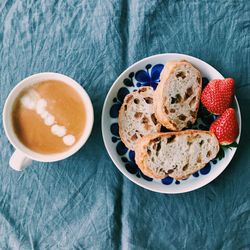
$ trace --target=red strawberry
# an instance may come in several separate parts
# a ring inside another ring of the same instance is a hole
[[[221,145],[228,145],[234,142],[236,139],[239,133],[239,128],[237,120],[236,115],[235,109],[231,108],[228,108],[219,118],[212,123],[210,127],[210,131],[214,132],[218,140]]]
[[[206,87],[204,89],[202,93],[201,100],[202,104],[207,108],[207,110],[214,114],[219,115],[223,113],[227,108],[231,107],[233,101],[234,93],[234,79],[230,78],[227,78],[223,80],[214,80],[210,81]]]

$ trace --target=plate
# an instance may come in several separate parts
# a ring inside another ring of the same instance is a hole
[[[169,177],[159,180],[153,179],[143,174],[137,166],[134,159],[134,151],[128,150],[122,142],[119,135],[118,118],[118,113],[124,98],[127,94],[142,86],[151,86],[155,89],[159,81],[159,76],[166,62],[173,60],[187,60],[200,70],[202,76],[203,88],[211,79],[223,79],[224,77],[215,69],[210,65],[199,59],[185,54],[168,53],[164,54],[160,54],[148,57],[137,62],[124,71],[116,80],[113,84],[106,97],[103,108],[102,115],[102,133],[105,146],[113,162],[116,166],[125,176],[138,185],[149,190],[162,193],[183,193],[197,189],[207,184],[219,176],[228,165],[232,159],[236,151],[237,147],[221,147],[217,157],[211,161],[203,168],[186,179],[179,181]],[[194,129],[208,130],[210,125],[217,117],[211,114],[200,104],[197,121],[193,126]],[[240,131],[236,142],[239,143],[241,131],[241,117],[239,105],[235,96],[234,107],[236,110]]]

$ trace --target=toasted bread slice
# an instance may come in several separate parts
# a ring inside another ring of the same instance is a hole
[[[196,120],[199,106],[202,87],[202,78],[200,72],[194,67],[189,63],[185,61],[175,62],[177,61],[171,61],[166,64],[160,76],[160,82],[158,85],[154,95],[154,103],[155,115],[158,121],[164,126],[170,130],[175,131],[179,131],[186,127],[192,125]]]
[[[146,135],[160,131],[161,125],[157,121],[154,114],[153,103],[153,89],[150,87],[141,87],[136,91],[132,92],[125,97],[122,107],[120,108],[118,121],[119,123],[119,133],[122,141],[129,149],[134,150],[134,145],[136,144],[137,140]]]
[[[162,179],[169,176],[178,180],[187,178],[190,175],[204,167],[209,161],[216,157],[219,150],[219,144],[217,139],[214,134],[208,131],[194,130],[188,130],[179,132],[158,133],[152,134],[144,137],[138,141],[135,147],[135,159],[138,166],[144,174],[150,177],[158,179]]]

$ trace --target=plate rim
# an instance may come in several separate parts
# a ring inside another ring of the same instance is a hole
[[[231,159],[230,159],[229,163],[222,167],[220,169],[216,175],[211,178],[208,178],[201,184],[198,183],[196,186],[185,187],[185,190],[179,191],[181,190],[172,191],[159,189],[156,187],[154,188],[150,187],[143,183],[138,182],[127,173],[125,168],[120,165],[112,155],[109,148],[109,144],[106,139],[104,124],[105,115],[104,112],[107,105],[109,95],[110,95],[115,87],[122,77],[124,75],[137,65],[143,62],[143,61],[152,59],[156,57],[163,56],[182,56],[196,60],[201,63],[205,64],[207,67],[211,67],[216,70],[222,79],[225,77],[216,69],[212,66],[206,62],[196,57],[185,54],[179,53],[159,53],[161,54],[156,54],[142,59],[134,63],[121,72],[121,73],[115,80],[112,84],[105,98],[102,109],[101,122],[102,138],[107,152],[113,163],[124,176],[137,185],[148,190],[158,193],[169,194],[179,194],[189,192],[196,190],[205,186],[217,178],[228,166],[234,157],[237,150],[236,147],[234,151]],[[237,107],[237,111],[239,119],[238,121],[239,125],[239,134],[237,140],[238,146],[239,144],[241,135],[242,125],[241,113],[239,104],[236,96],[233,96]]]

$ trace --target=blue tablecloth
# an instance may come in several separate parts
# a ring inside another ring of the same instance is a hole
[[[95,122],[92,134],[87,143],[77,154],[61,162],[47,164],[35,162],[23,172],[15,172],[7,165],[13,150],[4,134],[1,120],[0,147],[0,249],[179,249],[250,249],[250,155],[249,138],[250,119],[249,115],[250,97],[250,1],[161,1],[111,0],[75,1],[65,0],[21,1],[1,0],[0,7],[0,106],[2,110],[6,98],[11,89],[22,79],[37,72],[50,71],[63,73],[73,78],[83,86],[91,97],[95,111]],[[216,68],[225,76],[236,78],[236,92],[242,112],[243,126],[240,145],[234,158],[226,170],[214,181],[201,189],[188,193],[176,195],[165,195],[152,192],[135,185],[120,173],[109,158],[102,140],[100,123],[102,106],[107,92],[118,75],[130,65],[142,58],[164,52],[173,52],[189,54],[202,59]]]

